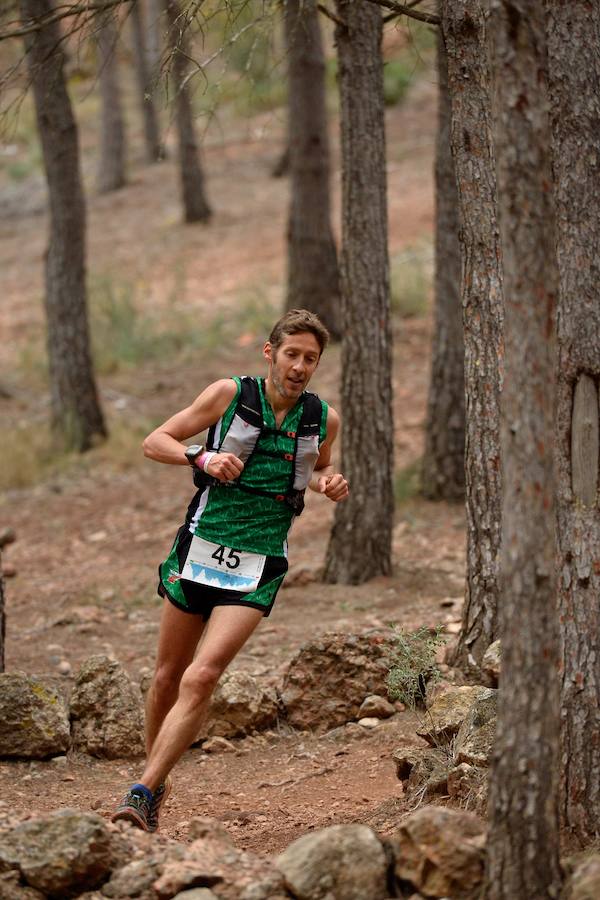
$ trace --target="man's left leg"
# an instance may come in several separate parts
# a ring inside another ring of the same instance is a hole
[[[140,785],[151,794],[163,783],[170,770],[198,736],[199,730],[208,708],[210,698],[221,675],[254,631],[263,616],[261,611],[250,607],[232,606],[214,607],[203,634],[196,658],[188,667],[181,678],[178,699],[165,718],[150,751]],[[125,809],[116,814],[116,818],[129,818],[141,827],[145,827],[143,809],[140,815],[128,815]]]

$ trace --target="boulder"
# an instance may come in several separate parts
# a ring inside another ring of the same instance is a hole
[[[600,896],[600,854],[596,852],[583,858],[574,864],[572,872],[566,884],[565,896],[570,900],[597,900]]]
[[[338,900],[383,900],[387,895],[387,862],[385,852],[374,831],[365,825],[352,824],[348,825],[335,825],[301,837],[295,841],[277,858],[276,865],[285,877],[286,886],[297,900],[323,900],[331,898]]]
[[[472,705],[459,730],[455,741],[454,760],[455,764],[466,763],[476,766],[487,766],[493,749],[496,731],[497,711],[497,689],[488,688],[482,692]]]
[[[459,801],[461,806],[479,810],[484,810],[487,793],[487,774],[485,770],[473,766],[466,763],[461,763],[449,770],[447,778],[447,788],[448,796],[454,800]]]
[[[281,694],[288,721],[293,726],[302,730],[326,731],[356,718],[365,697],[374,694],[383,695],[387,692],[386,679],[389,666],[389,647],[394,631],[372,631],[361,634],[327,633],[318,639],[304,644],[292,660],[285,674]]]
[[[424,748],[416,747],[412,746],[402,746],[393,751],[392,757],[396,767],[396,773],[399,780],[404,781],[408,779],[413,768],[417,763]]]
[[[219,900],[287,900],[283,877],[270,861],[237,849],[220,823],[205,819],[194,819],[190,824],[190,831],[194,839],[191,844],[185,846],[182,858],[166,862],[159,877],[153,884],[154,895],[161,900],[169,900],[179,893],[198,888],[209,888]]]
[[[501,668],[501,644],[500,640],[495,640],[488,648],[483,656],[481,668],[489,680],[490,685],[494,688],[498,686]]]
[[[22,823],[0,837],[0,871],[16,870],[22,882],[51,898],[66,898],[96,887],[106,879],[115,859],[115,851],[111,842],[111,834],[102,818],[98,815],[66,809]]]
[[[454,900],[474,900],[478,897],[484,875],[485,847],[486,833],[484,823],[472,813],[443,807],[425,806],[410,814],[403,820],[397,832],[389,838],[395,859],[395,872],[397,879],[411,883],[415,889],[427,897],[437,898],[450,897]]]
[[[454,686],[435,696],[429,707],[421,725],[417,730],[417,734],[424,739],[432,746],[438,746],[449,743],[458,732],[474,701],[489,689],[482,686]]]
[[[1,757],[44,758],[64,752],[70,745],[70,732],[68,712],[65,700],[55,687],[51,679],[43,676],[29,676],[22,673],[2,673],[0,677],[0,751]]]
[[[437,794],[446,794],[448,789],[447,784],[449,765],[448,755],[442,751],[429,748],[420,751],[415,764],[412,768],[406,786],[407,793],[410,799],[428,797]]]
[[[201,733],[200,738],[218,736],[228,738],[245,735],[253,731],[267,728],[276,721],[278,713],[277,695],[273,689],[263,687],[255,677],[245,671],[233,671],[225,674],[214,692],[208,719]]]
[[[45,895],[33,888],[24,886],[18,871],[13,870],[0,875],[0,896],[1,900],[45,900]]]
[[[396,711],[395,707],[385,697],[378,695],[368,695],[361,705],[358,712],[358,718],[368,717],[367,718],[373,717],[381,719],[390,717],[394,715]]]
[[[70,710],[72,725],[73,747],[96,757],[115,758],[129,758],[144,755],[143,708],[141,692],[118,662],[105,656],[97,655],[86,660],[78,674],[71,699]]]

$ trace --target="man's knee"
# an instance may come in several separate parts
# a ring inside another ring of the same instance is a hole
[[[186,693],[201,700],[208,694],[212,693],[218,682],[224,668],[217,663],[205,662],[207,663],[196,662],[188,667],[181,680],[181,691]]]
[[[158,665],[155,671],[152,683],[152,690],[154,694],[160,697],[170,697],[177,694],[184,671],[181,667],[176,664],[170,664],[167,663]]]

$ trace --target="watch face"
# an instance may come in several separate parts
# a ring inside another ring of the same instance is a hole
[[[185,450],[185,455],[192,466],[196,458],[201,454],[203,449],[202,445],[191,445]]]

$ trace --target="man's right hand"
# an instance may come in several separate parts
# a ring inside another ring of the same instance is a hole
[[[221,482],[225,483],[237,479],[241,474],[244,468],[243,462],[233,454],[228,452],[220,452],[214,454],[210,460],[206,468],[206,472]]]

